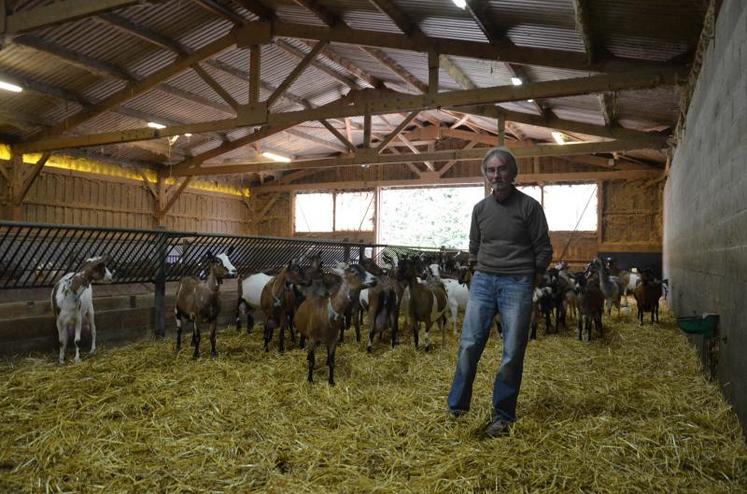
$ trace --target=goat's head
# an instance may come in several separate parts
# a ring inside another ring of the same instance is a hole
[[[230,247],[226,252],[216,255],[215,258],[219,260],[226,271],[226,275],[223,277],[231,278],[235,278],[237,275],[237,270],[230,260],[228,256],[233,252],[233,247]]]
[[[335,266],[332,271],[339,275],[343,280],[351,289],[355,290],[372,287],[377,284],[377,278],[366,270],[359,264],[351,264],[340,262]]]
[[[376,276],[380,276],[384,274],[383,270],[370,258],[363,256],[360,259],[360,265],[367,271],[372,274]]]
[[[107,254],[105,255],[86,259],[81,269],[81,272],[85,273],[87,278],[93,281],[107,282],[111,282],[114,274],[109,270],[108,265],[111,261],[111,256]]]

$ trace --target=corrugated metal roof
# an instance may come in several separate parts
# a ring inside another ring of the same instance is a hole
[[[587,3],[595,49],[624,58],[663,62],[691,51],[700,33],[705,7],[701,0],[601,0]],[[172,64],[177,54],[101,22],[88,18],[37,30],[27,35],[126,71],[142,78]],[[498,31],[519,46],[584,53],[583,40],[576,27],[573,0],[488,0],[487,12]],[[100,75],[46,53],[12,44],[0,51],[0,76],[29,80],[98,102],[122,89],[126,83],[120,78]],[[115,12],[129,22],[195,50],[229,33],[235,22],[185,0],[168,0],[154,3],[142,3]],[[350,90],[343,81],[356,80],[359,87],[369,87],[344,65],[348,63],[398,91],[418,93],[391,70],[357,46],[334,43],[328,47],[344,62],[338,63],[323,56],[316,62],[341,76],[335,79],[316,67],[307,67],[288,92],[317,106],[332,102]],[[457,7],[449,0],[391,0],[398,10],[430,37],[488,42],[471,14]],[[671,87],[645,91],[623,91],[616,96],[616,116],[621,125],[642,129],[674,125],[678,115],[678,96]],[[153,89],[126,102],[121,111],[161,117],[174,122],[197,122],[225,118],[227,114],[203,103]],[[0,94],[0,116],[17,114],[28,132],[35,130],[33,122],[56,122],[79,111],[78,105],[53,97],[39,97],[28,91],[20,95]],[[401,34],[395,22],[368,0],[317,0],[319,4],[345,21],[352,28]],[[233,75],[203,62],[202,66],[241,104],[248,100],[249,51],[231,47],[214,58],[225,65]],[[451,56],[451,60],[477,88],[508,84],[511,76],[504,63]],[[596,95],[543,100],[558,117],[602,125],[603,120]],[[267,86],[278,87],[300,60],[271,43],[262,47],[261,79]],[[262,0],[282,21],[317,26],[324,25],[317,15],[294,2],[283,0]],[[293,154],[325,154],[334,150],[309,140],[281,132],[262,143]],[[76,131],[96,132],[142,127],[142,120],[125,116],[109,110],[82,124]],[[193,70],[187,70],[167,81],[171,86],[225,106],[225,102]],[[428,79],[426,54],[385,48],[387,55],[425,85]],[[585,72],[538,67],[524,67],[531,81],[545,81],[585,76]],[[189,148],[193,155],[220,144],[217,138],[207,135],[176,143],[174,148]],[[337,144],[336,139],[316,122],[300,125],[299,130],[313,137]],[[217,0],[218,4],[249,22],[257,18],[237,0]],[[153,154],[131,145],[116,146],[116,155],[145,160]],[[52,0],[23,0],[10,4],[10,12],[48,4]],[[461,89],[442,67],[439,77],[441,91]],[[299,106],[282,97],[272,109],[276,111],[299,110]],[[523,101],[501,105],[515,111],[533,112],[532,105]],[[249,147],[221,156],[216,161],[255,154]],[[306,54],[311,49],[304,41],[289,39],[282,41]],[[530,126],[519,126],[537,139],[549,138],[549,133]],[[428,111],[420,115],[452,122],[454,118],[442,111]],[[231,140],[248,134],[252,129],[245,128],[226,132]],[[385,118],[394,126],[403,117],[390,114]],[[374,127],[385,132],[381,118],[375,117]],[[356,128],[353,141],[360,142],[363,134]],[[268,98],[270,90],[261,88],[260,99]],[[490,129],[494,121],[476,118]],[[354,117],[355,125],[362,125],[361,117]]]

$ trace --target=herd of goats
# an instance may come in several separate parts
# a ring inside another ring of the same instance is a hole
[[[275,327],[279,329],[279,351],[284,351],[285,329],[289,330],[292,341],[307,349],[308,381],[313,382],[316,347],[326,345],[330,385],[334,385],[335,350],[347,329],[354,325],[358,342],[362,321],[366,316],[369,330],[367,350],[371,352],[375,336],[390,330],[392,347],[398,342],[399,317],[400,307],[405,307],[405,325],[413,335],[415,347],[419,346],[419,325],[424,324],[425,351],[431,348],[430,330],[434,322],[440,327],[443,339],[449,309],[455,335],[457,331],[457,310],[466,307],[472,273],[465,253],[447,254],[443,252],[435,254],[399,256],[382,255],[383,266],[379,266],[371,259],[363,257],[356,263],[339,262],[327,269],[322,262],[320,253],[312,256],[305,267],[293,259],[273,276],[261,272],[238,278],[238,303],[236,309],[236,328],[241,331],[241,314],[245,315],[248,333],[253,329],[255,310],[264,313],[264,349],[268,351]],[[538,321],[544,319],[546,333],[556,332],[566,325],[566,315],[577,321],[579,339],[592,339],[592,325],[601,336],[603,332],[602,318],[605,308],[609,318],[614,305],[620,316],[621,298],[632,292],[637,303],[639,322],[643,324],[644,312],[650,312],[652,325],[658,318],[659,301],[667,288],[667,280],[656,280],[650,268],[637,271],[620,271],[612,258],[604,259],[597,257],[580,272],[571,272],[564,261],[547,270],[540,285],[534,291],[534,309],[530,337],[535,338]],[[229,259],[230,251],[217,255],[208,252],[203,261],[200,277],[184,277],[178,284],[174,311],[176,320],[176,350],[180,351],[183,320],[193,322],[192,341],[194,359],[199,357],[201,334],[198,323],[210,324],[211,356],[216,357],[216,329],[220,308],[220,285],[224,279],[237,277],[237,271]],[[80,361],[79,345],[83,321],[89,326],[92,340],[91,353],[95,352],[96,338],[91,282],[112,280],[109,255],[87,259],[79,272],[66,273],[54,286],[51,300],[56,319],[60,346],[59,362],[63,363],[70,334],[74,334],[75,362]],[[499,315],[496,324],[500,332]]]

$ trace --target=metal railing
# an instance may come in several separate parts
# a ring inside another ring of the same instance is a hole
[[[293,258],[304,266],[312,255],[320,253],[325,266],[332,266],[338,261],[356,261],[364,254],[383,266],[382,256],[387,255],[396,259],[405,254],[437,253],[439,249],[305,239],[151,230],[107,228],[0,221],[0,289],[50,287],[65,273],[78,271],[87,258],[110,253],[112,261],[109,267],[113,274],[113,283],[140,283],[176,281],[185,276],[196,275],[200,272],[202,262],[208,252],[215,254],[231,251],[229,258],[241,275],[259,272],[276,273]]]

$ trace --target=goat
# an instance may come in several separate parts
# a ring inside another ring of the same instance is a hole
[[[208,323],[210,327],[211,357],[216,357],[216,326],[221,307],[219,291],[223,278],[236,276],[236,269],[227,257],[233,249],[229,249],[228,253],[215,256],[208,250],[205,259],[207,263],[207,279],[203,281],[191,276],[182,278],[179,283],[176,294],[175,316],[177,333],[176,346],[177,353],[181,350],[182,318],[185,317],[193,323],[192,343],[194,347],[193,358],[197,359],[199,355],[199,346],[201,338],[198,321]]]
[[[368,272],[377,277],[377,282],[375,286],[361,290],[358,300],[359,311],[356,320],[356,332],[358,333],[362,318],[363,311],[367,311],[368,316],[369,332],[367,347],[368,352],[372,352],[373,340],[376,334],[382,335],[387,328],[391,328],[391,344],[392,348],[396,345],[399,326],[398,318],[400,303],[404,288],[391,270],[384,270],[378,267],[371,259],[361,258],[360,264]]]
[[[605,296],[601,290],[598,278],[596,274],[587,279],[585,273],[579,273],[576,277],[579,293],[579,300],[578,307],[580,312],[578,320],[579,340],[584,341],[582,336],[585,328],[588,335],[589,342],[592,337],[592,323],[594,324],[601,337],[603,334],[602,316],[604,309]]]
[[[303,339],[308,339],[307,355],[308,369],[308,382],[313,382],[313,371],[315,364],[315,349],[321,342],[327,346],[327,365],[329,369],[328,384],[334,387],[334,359],[340,327],[344,324],[344,315],[347,309],[353,301],[356,293],[364,287],[370,287],[376,283],[376,279],[358,264],[348,265],[340,262],[337,267],[333,269],[341,278],[341,282],[331,295],[327,295],[326,289],[320,280],[315,280],[307,291],[305,299],[298,309],[296,316],[296,323],[300,334]]]
[[[634,291],[634,295],[637,305],[637,318],[642,326],[643,322],[644,313],[650,311],[651,313],[651,325],[658,321],[658,316],[659,300],[662,295],[664,282],[655,279],[653,273],[650,269],[645,269],[641,271],[641,281]]]
[[[401,260],[398,266],[398,280],[407,282],[410,294],[408,312],[409,326],[413,333],[415,346],[417,349],[419,341],[418,327],[421,321],[425,326],[425,351],[431,351],[430,330],[433,322],[437,322],[441,329],[443,337],[447,296],[444,288],[435,283],[425,283],[418,281],[416,260],[406,258]]]
[[[615,305],[618,310],[618,318],[620,315],[620,296],[621,292],[617,281],[617,277],[610,276],[605,262],[601,258],[597,257],[591,263],[593,270],[595,267],[599,275],[599,287],[605,298],[607,307],[608,316],[611,317],[612,306]]]
[[[439,264],[433,264],[429,267],[434,277],[438,277],[443,284],[447,295],[447,303],[451,316],[453,327],[453,334],[457,335],[457,317],[459,308],[466,310],[466,306],[469,299],[469,287],[465,281],[460,281],[459,279],[441,278]],[[460,273],[460,278],[464,279],[464,273]]]
[[[92,289],[91,282],[96,281],[111,282],[112,274],[107,266],[111,261],[111,257],[107,255],[87,259],[79,272],[66,273],[60,280],[56,282],[51,293],[51,305],[56,318],[56,323],[60,345],[59,354],[59,363],[64,365],[64,358],[68,341],[70,328],[74,328],[75,362],[80,362],[80,353],[79,345],[81,337],[82,325],[84,319],[88,322],[92,338],[90,354],[94,354],[96,349],[96,330],[92,297]]]

